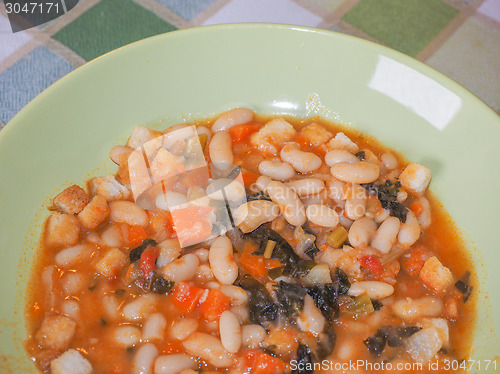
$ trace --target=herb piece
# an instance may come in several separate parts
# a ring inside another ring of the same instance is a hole
[[[332,353],[335,346],[336,340],[336,333],[331,322],[325,323],[324,331],[319,335],[318,340],[318,348],[316,354],[319,362],[328,357]]]
[[[150,290],[155,293],[162,294],[166,294],[171,291],[171,290],[174,286],[174,282],[166,280],[166,279],[160,276],[156,273],[153,273],[153,275],[151,281]]]
[[[346,241],[348,237],[348,233],[344,227],[340,226],[335,229],[329,233],[326,239],[328,245],[332,246],[334,248],[341,248],[342,246]]]
[[[125,293],[126,292],[125,289],[118,289],[114,291],[114,293],[116,296],[121,298]]]
[[[375,311],[380,310],[383,306],[383,304],[378,300],[371,300]]]
[[[249,302],[248,302],[250,314],[250,322],[262,325],[263,327],[270,322],[272,322],[276,319],[278,312],[278,308],[271,296],[263,284],[258,281],[249,274],[245,274],[240,281],[240,286],[250,294]]]
[[[398,192],[401,187],[401,183],[399,181],[395,182],[388,180],[383,184],[376,184],[372,183],[368,184],[361,184],[367,190],[369,194],[377,197],[380,201],[383,208],[390,211],[390,215],[395,217],[399,219],[402,223],[406,223],[406,217],[408,209],[402,204],[397,201],[397,196]]]
[[[379,329],[376,334],[364,340],[363,342],[366,346],[371,354],[374,356],[380,357],[380,356],[384,349],[387,341],[387,339],[386,335],[382,332]]]
[[[284,267],[282,266],[280,267],[274,268],[270,270],[269,269],[268,275],[271,279],[275,279],[283,275]]]
[[[298,284],[283,282],[285,281],[281,281],[276,285],[274,287],[275,292],[278,302],[279,314],[287,317],[290,322],[295,322],[293,317],[297,317],[303,309],[304,305],[304,297],[306,293],[306,289]]]
[[[366,339],[363,343],[365,344],[372,355],[379,357],[387,344],[391,347],[398,347],[403,345],[405,339],[406,339],[422,329],[416,326],[385,326],[380,328],[379,328],[376,334]]]
[[[106,327],[108,325],[107,321],[103,318],[100,318],[100,320],[101,326]]]
[[[260,244],[260,249],[253,254],[263,255],[267,241],[270,240],[276,242],[271,258],[279,260],[284,267],[283,272],[285,276],[299,277],[308,273],[311,268],[315,265],[314,261],[305,260],[299,257],[288,242],[281,236],[279,234],[263,225],[262,225],[253,231],[244,235],[245,238],[250,238]]]
[[[366,157],[365,151],[360,151],[356,153],[355,152],[355,156],[362,161],[363,161],[367,158]]]
[[[140,258],[145,249],[150,246],[155,246],[158,244],[152,239],[145,239],[140,246],[137,247],[131,250],[129,254],[130,261],[133,262],[138,261]]]
[[[271,201],[271,198],[265,193],[261,191],[259,191],[250,195],[247,195],[247,201],[260,200],[264,200]]]
[[[343,305],[342,312],[345,315],[353,317],[354,319],[358,319],[366,316],[374,312],[374,308],[370,298],[367,293],[364,293],[352,299],[350,303],[346,305]]]
[[[314,374],[313,365],[313,360],[312,356],[311,351],[308,345],[303,344],[299,344],[297,351],[297,356],[296,360],[297,362],[296,369],[292,371],[292,374]]]
[[[88,288],[90,291],[94,291],[98,285],[100,281],[100,277],[99,275],[95,275],[92,279],[91,283],[88,287]]]
[[[296,247],[298,252],[302,252],[307,255],[310,259],[314,259],[314,256],[319,252],[319,248],[316,245],[316,236],[308,230],[306,228],[300,227],[296,234],[299,240]]]
[[[461,292],[463,296],[462,296],[464,303],[467,301],[471,294],[473,287],[469,285],[471,272],[467,271],[466,271],[462,277],[455,283],[455,287]]]

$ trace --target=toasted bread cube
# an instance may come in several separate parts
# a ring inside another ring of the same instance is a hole
[[[68,214],[76,214],[83,210],[85,206],[89,203],[89,197],[85,190],[83,190],[80,186],[76,185],[72,185],[64,190],[53,199],[53,204],[56,209],[60,212]]]
[[[57,212],[53,212],[47,221],[46,228],[45,241],[48,246],[55,247],[73,246],[78,242],[80,231],[80,229],[77,218],[75,216]]]
[[[297,133],[293,126],[282,118],[277,118],[268,122],[259,130],[251,135],[250,142],[253,146],[265,152],[276,154],[278,150],[277,150],[276,146],[291,140]]]
[[[126,266],[128,262],[127,257],[122,251],[117,248],[112,248],[114,249],[109,250],[105,255],[96,265],[97,270],[104,276],[108,278],[114,277],[119,273],[122,268]]]
[[[72,340],[76,327],[76,322],[67,316],[59,315],[47,315],[44,319],[35,337],[40,345],[44,348],[50,348],[62,350],[66,348]]]
[[[151,130],[144,126],[136,126],[133,130],[131,135],[127,142],[127,146],[134,149],[139,147],[143,145],[149,141],[163,134],[159,131]]]
[[[82,356],[80,352],[74,349],[70,349],[56,359],[52,360],[50,364],[51,372],[53,374],[88,374],[92,373],[92,366],[88,360]]]
[[[316,147],[324,144],[328,142],[332,138],[333,134],[325,129],[324,127],[319,125],[315,123],[312,123],[302,128],[299,132],[299,137],[305,140],[311,145]]]
[[[415,163],[411,163],[407,165],[400,175],[399,180],[404,188],[408,191],[414,194],[419,196],[423,194],[427,188],[431,180],[431,171],[427,168],[419,164]]]
[[[335,137],[330,140],[327,144],[328,149],[337,149],[346,150],[349,152],[354,153],[358,152],[359,148],[354,142],[342,132],[338,132]]]
[[[88,230],[92,230],[98,227],[109,215],[110,209],[106,200],[102,195],[96,195],[84,209],[77,216],[80,222],[84,228]]]
[[[433,256],[426,260],[419,274],[419,276],[422,281],[431,291],[437,295],[443,295],[446,291],[453,281],[453,276],[450,270],[446,267],[438,260],[436,256]]]
[[[113,175],[108,175],[104,177],[97,177],[90,180],[89,185],[92,195],[99,195],[104,197],[108,202],[118,200],[126,200],[131,197],[131,193],[126,186],[123,185],[119,182],[116,179]]]

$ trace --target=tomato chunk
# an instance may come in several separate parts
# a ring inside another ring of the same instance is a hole
[[[144,227],[138,225],[134,225],[129,227],[128,232],[128,243],[130,247],[134,247],[139,246],[146,238],[147,240],[147,234],[144,228]]]
[[[151,273],[155,268],[155,263],[158,256],[158,248],[156,247],[152,247],[150,246],[145,249],[141,255],[140,262],[140,267],[144,275],[144,276],[148,277],[152,274]]]
[[[371,271],[374,275],[379,276],[383,268],[383,266],[378,256],[374,255],[368,255],[360,258],[360,265],[365,268]]]
[[[243,374],[280,374],[284,372],[286,368],[285,363],[281,360],[275,357],[269,355],[254,349],[247,352],[242,356],[238,359],[239,368]]]
[[[231,127],[229,130],[233,143],[239,143],[245,140],[253,133],[257,131],[260,127],[260,125],[251,123],[249,124],[244,124]]]

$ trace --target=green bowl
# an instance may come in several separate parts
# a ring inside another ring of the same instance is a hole
[[[427,165],[433,172],[432,189],[463,232],[478,276],[476,291],[478,310],[472,357],[476,360],[498,360],[500,321],[500,231],[497,226],[500,209],[500,119],[494,112],[464,88],[429,67],[393,50],[356,38],[327,31],[292,26],[261,24],[239,24],[187,29],[150,38],[110,53],[76,70],[46,90],[23,109],[0,133],[0,241],[2,268],[0,315],[0,373],[36,372],[22,347],[25,336],[24,303],[30,274],[49,198],[70,183],[81,183],[91,176],[116,171],[108,156],[111,147],[124,141],[134,126],[144,124],[160,127],[211,115],[238,105],[249,106],[259,113],[274,114],[283,113],[301,116],[320,115],[346,124],[376,137],[386,145],[400,151],[409,159]]]

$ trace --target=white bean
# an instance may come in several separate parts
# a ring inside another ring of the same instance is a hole
[[[243,233],[251,232],[264,223],[272,221],[279,216],[280,210],[277,204],[273,202],[265,200],[253,200],[241,205],[233,211],[233,216],[237,225]]]
[[[246,292],[243,288],[237,286],[231,285],[227,285],[229,286],[222,286],[220,289],[221,293],[222,292],[227,296],[231,298],[231,304],[234,306],[240,305],[244,305],[248,302],[249,298],[248,294]]]
[[[321,312],[316,306],[314,301],[310,295],[306,294],[304,298],[304,305],[303,310],[300,316],[297,320],[297,324],[302,331],[309,332],[315,336],[318,336],[324,330],[325,322],[326,322],[325,318]]]
[[[346,184],[343,182],[332,178],[328,183],[328,187],[329,197],[330,197],[338,203],[340,203],[344,201],[348,198],[349,194],[347,193],[348,189],[346,188]]]
[[[267,186],[266,190],[272,201],[278,204],[284,217],[291,225],[296,226],[303,225],[306,221],[305,209],[303,204],[300,199],[294,191],[280,182],[272,181]]]
[[[296,180],[286,183],[285,185],[291,188],[295,192],[296,192],[298,196],[303,197],[318,194],[323,191],[324,191],[325,185],[323,181],[318,179],[312,178],[307,178],[303,179]]]
[[[62,279],[63,289],[66,295],[75,295],[85,287],[86,279],[82,274],[73,272],[69,272],[64,275]]]
[[[119,145],[114,147],[113,147],[110,152],[110,157],[113,162],[118,165],[122,164],[128,157],[133,152],[133,148],[125,146]]]
[[[305,152],[300,150],[298,144],[294,143],[287,143],[282,149],[280,153],[281,159],[286,162],[290,164],[296,171],[303,173],[311,172],[321,167],[322,161],[320,157],[315,154],[311,152]]]
[[[219,236],[211,245],[209,253],[209,262],[215,277],[221,284],[229,285],[234,283],[238,276],[238,267],[233,257],[233,249],[232,244],[229,238],[225,236]]]
[[[242,342],[245,347],[253,348],[257,348],[262,341],[266,338],[267,334],[265,329],[261,326],[256,324],[250,325],[244,325],[242,328]]]
[[[105,228],[101,234],[101,238],[105,245],[106,245],[110,247],[121,247],[122,245],[122,235],[121,231],[117,225],[111,225],[106,228]]]
[[[345,254],[345,252],[341,249],[336,249],[330,246],[329,246],[323,251],[318,253],[316,258],[315,256],[315,260],[328,265],[330,269],[335,269],[337,266],[337,260]]]
[[[201,264],[197,269],[195,276],[200,282],[205,283],[213,280],[214,276],[212,271],[209,265],[205,264]]]
[[[348,237],[349,242],[353,247],[357,247],[366,246],[370,243],[377,229],[377,225],[374,220],[367,217],[363,217],[353,222],[349,230]]]
[[[225,112],[219,116],[212,126],[212,131],[214,132],[222,130],[227,130],[232,127],[238,125],[247,123],[253,120],[254,116],[254,112],[252,110],[245,108],[235,108]]]
[[[227,170],[231,167],[233,162],[232,141],[230,134],[226,131],[219,131],[214,134],[209,144],[209,152],[210,158],[212,162],[218,169],[223,170]]]
[[[364,183],[369,183],[373,182],[379,178],[380,174],[380,169],[378,165],[368,162],[362,161],[357,163],[352,163],[340,162],[333,165],[330,170],[332,175],[336,178],[344,182],[359,184]]]
[[[154,313],[148,317],[146,321],[143,326],[143,339],[147,341],[158,340],[162,340],[164,336],[164,332],[166,327],[166,320],[162,313]]]
[[[399,165],[398,161],[394,154],[389,152],[384,152],[380,157],[381,160],[384,165],[388,170],[392,170],[397,168]]]
[[[278,162],[265,160],[260,163],[258,168],[260,173],[269,177],[275,180],[279,180],[284,181],[289,179],[295,176],[295,171],[291,165],[285,162]]]
[[[245,305],[238,305],[230,307],[230,311],[236,315],[241,324],[243,324],[247,322],[249,318],[249,310],[247,306]]]
[[[349,196],[346,200],[344,210],[345,210],[345,214],[349,219],[356,220],[364,216],[366,209],[366,190],[362,187],[358,185],[353,185],[350,190]]]
[[[158,355],[158,350],[154,344],[149,343],[140,347],[136,353],[133,361],[131,367],[131,374],[153,374],[153,367],[155,359]]]
[[[255,183],[256,188],[261,191],[263,192],[266,190],[267,186],[271,180],[268,176],[262,175],[258,177]]]
[[[210,140],[212,136],[212,131],[206,127],[204,126],[198,126],[196,129],[198,135],[206,135],[207,138],[206,143],[207,145]]]
[[[113,221],[118,222],[122,222],[126,223],[130,225],[134,225],[145,226],[148,222],[148,216],[146,212],[134,203],[129,201],[114,201],[109,203],[110,209],[110,216]]]
[[[80,307],[78,303],[78,301],[70,299],[68,300],[64,300],[62,304],[61,305],[61,312],[66,315],[75,320],[78,320],[80,316]]]
[[[137,297],[131,302],[124,306],[122,312],[122,316],[129,321],[138,320],[142,319],[146,317],[155,310],[158,303],[158,299],[156,295],[146,294]]]
[[[390,216],[380,226],[376,232],[370,245],[383,253],[388,253],[396,241],[397,237],[401,224],[398,218]]]
[[[228,200],[231,201],[241,201],[246,197],[245,189],[244,185],[238,181],[226,178],[219,178],[214,181],[208,185],[206,191],[208,196],[212,199],[220,201]]]
[[[215,337],[206,333],[196,332],[191,335],[182,343],[185,349],[191,354],[199,357],[215,367],[220,368],[228,367],[233,365],[233,359],[231,354],[225,350],[220,341]]]
[[[208,259],[209,252],[208,250],[204,248],[199,248],[201,249],[197,249],[194,253],[199,259],[201,264],[207,261]]]
[[[75,246],[64,249],[58,252],[55,257],[55,261],[58,266],[63,267],[67,267],[72,266],[81,261],[89,257],[91,252],[86,244],[80,244]]]
[[[118,310],[120,306],[120,303],[118,299],[115,295],[105,295],[102,299],[102,305],[107,318],[114,320],[118,317]]]
[[[179,243],[178,239],[168,239],[158,244],[159,254],[157,259],[156,264],[159,268],[162,268],[173,261],[178,258],[182,250]]]
[[[410,247],[419,239],[421,231],[419,223],[414,213],[408,209],[406,217],[406,222],[401,224],[401,227],[399,231],[398,237],[398,241],[403,247],[408,248]]]
[[[227,310],[222,313],[219,320],[219,328],[221,341],[222,345],[228,352],[233,353],[237,353],[241,347],[242,339],[242,335],[240,323],[236,315],[231,312],[232,311]]]
[[[197,256],[191,253],[189,253],[174,261],[168,264],[162,269],[162,273],[165,278],[171,281],[175,282],[179,282],[187,280],[193,278],[196,273],[197,269],[199,265],[199,260]]]
[[[406,298],[398,300],[391,305],[392,311],[398,317],[406,321],[413,321],[421,317],[435,317],[440,315],[443,309],[443,302],[438,298],[431,296],[427,296],[417,299]]]
[[[423,211],[419,214],[418,219],[420,226],[424,229],[428,228],[432,222],[431,208],[430,205],[429,201],[424,197],[420,197],[416,200],[423,206]]]
[[[116,328],[113,332],[113,338],[115,342],[124,347],[132,346],[140,342],[141,338],[141,330],[137,327],[129,325],[124,325]]]
[[[193,357],[185,354],[180,353],[178,354],[174,354],[164,355],[157,357],[154,363],[154,374],[177,374],[183,370],[188,369],[192,369],[196,366],[196,362]]]
[[[375,281],[361,281],[352,283],[349,289],[348,294],[352,296],[358,296],[366,292],[371,299],[382,299],[387,297],[393,294],[394,290],[393,286],[389,284],[383,282]]]
[[[385,221],[390,215],[390,210],[386,209],[378,209],[376,213],[375,214],[375,222],[379,224]]]
[[[352,163],[356,163],[360,161],[356,156],[346,150],[340,149],[335,149],[326,153],[325,158],[325,163],[330,167],[337,163],[341,162]]]
[[[337,226],[339,222],[339,217],[336,211],[325,205],[321,204],[312,204],[307,207],[306,211],[306,215],[309,220],[314,224],[319,226],[332,228]]]
[[[407,192],[403,190],[399,190],[397,194],[397,202],[401,203],[405,202],[408,196],[408,194]]]
[[[181,341],[184,340],[198,329],[199,325],[198,320],[189,318],[185,318],[177,321],[173,323],[169,330],[169,335],[173,338]]]

